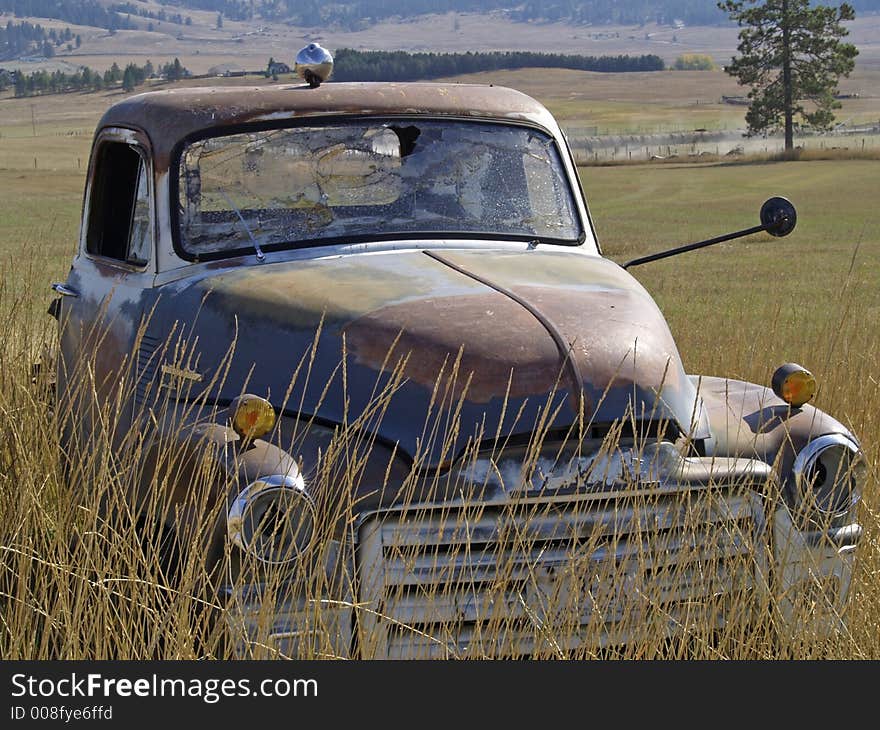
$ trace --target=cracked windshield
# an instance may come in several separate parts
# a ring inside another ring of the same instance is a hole
[[[257,131],[195,141],[186,147],[179,162],[180,244],[192,256],[310,245],[376,237],[446,234],[485,234],[574,242],[582,235],[573,199],[557,150],[549,136],[527,127],[462,121],[372,121]]]

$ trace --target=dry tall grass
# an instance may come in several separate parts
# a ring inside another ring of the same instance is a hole
[[[479,436],[452,469],[425,473],[418,462],[400,475],[358,427],[379,418],[403,370],[396,368],[390,391],[378,393],[368,412],[334,435],[318,463],[303,465],[316,502],[315,548],[275,569],[238,553],[223,539],[215,560],[208,559],[231,500],[240,488],[221,466],[236,453],[232,443],[213,453],[206,441],[190,461],[172,438],[155,446],[150,428],[114,433],[133,379],[122,375],[111,398],[91,414],[102,427],[62,460],[58,433],[82,419],[89,396],[99,388],[86,359],[71,375],[86,400],[72,408],[52,401],[49,385],[29,367],[55,339],[47,320],[31,307],[42,278],[34,271],[26,281],[0,287],[0,317],[5,335],[0,346],[0,653],[5,658],[119,658],[338,657],[407,654],[447,658],[517,657],[746,658],[878,657],[880,525],[874,470],[859,514],[866,529],[849,601],[842,616],[819,577],[784,595],[770,565],[765,506],[779,497],[777,484],[763,472],[738,471],[694,489],[646,490],[668,457],[655,439],[626,436],[626,418],[604,437],[577,428],[566,440],[539,422],[529,444],[495,441],[487,461]],[[549,462],[578,464],[588,481],[612,481],[618,459],[631,448],[642,460],[641,472],[622,471],[625,483],[599,497],[595,491],[542,501],[540,489],[513,501],[499,498],[498,484],[514,489],[540,482]],[[877,380],[866,375],[849,392],[828,394],[836,409],[857,414],[857,431],[875,444],[880,428]],[[432,412],[425,414],[423,444],[437,439],[448,450],[456,424],[455,366],[438,381]],[[293,450],[304,432],[279,426],[271,437]],[[364,484],[373,457],[386,460],[383,480]],[[168,487],[184,480],[186,499],[172,505]],[[173,414],[180,424],[161,433],[188,428],[195,415]],[[875,339],[862,350],[866,361],[878,361]],[[307,352],[295,377],[311,377]],[[157,468],[143,475],[147,454],[154,454]],[[268,550],[290,550],[266,536]],[[352,515],[373,510],[369,519],[357,524]],[[162,528],[175,512],[177,532]],[[143,510],[132,508],[134,493],[141,494]],[[850,292],[853,314],[859,314],[859,299]],[[526,465],[509,474],[506,463]]]

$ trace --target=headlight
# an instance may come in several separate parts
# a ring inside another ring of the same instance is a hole
[[[857,444],[849,438],[840,434],[832,434],[818,437],[809,442],[797,455],[793,467],[798,500],[804,508],[827,515],[833,515],[845,512],[859,499],[866,475],[866,468],[863,456]]]
[[[227,529],[230,540],[240,548],[265,563],[279,565],[289,563],[307,552],[311,546],[315,531],[316,515],[314,502],[305,489],[301,476],[271,475],[260,479],[250,484],[237,495],[230,508],[227,519]]]

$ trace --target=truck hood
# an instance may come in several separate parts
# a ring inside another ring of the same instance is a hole
[[[531,434],[541,422],[550,432],[571,429],[583,408],[584,422],[601,427],[624,417],[641,421],[667,421],[700,439],[708,434],[694,385],[686,375],[667,324],[648,293],[620,266],[594,255],[547,246],[527,251],[469,250],[386,251],[240,267],[165,286],[148,332],[170,331],[174,320],[183,345],[167,348],[163,363],[198,373],[212,398],[223,402],[246,390],[269,398],[275,407],[293,415],[313,416],[325,424],[355,424],[427,467],[449,462],[470,442]],[[179,322],[180,312],[200,312],[193,321]],[[391,387],[393,398],[381,397]]]

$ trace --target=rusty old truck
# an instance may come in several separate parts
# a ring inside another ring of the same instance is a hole
[[[545,106],[521,92],[496,86],[441,83],[326,83],[327,63],[303,63],[307,83],[172,89],[134,95],[111,106],[97,125],[88,171],[80,236],[67,280],[53,285],[60,338],[57,372],[57,408],[77,415],[64,421],[60,438],[69,462],[95,447],[138,464],[108,509],[159,520],[177,559],[198,560],[234,653],[243,656],[444,657],[576,656],[644,642],[647,630],[668,640],[700,630],[708,642],[747,636],[750,625],[796,632],[812,621],[821,636],[841,630],[861,528],[856,517],[865,477],[860,441],[841,423],[809,404],[817,380],[801,365],[784,363],[766,385],[688,373],[659,307],[626,268],[603,256],[565,136]],[[794,206],[779,197],[764,205],[759,226],[684,249],[747,233],[787,234],[795,225]]]

